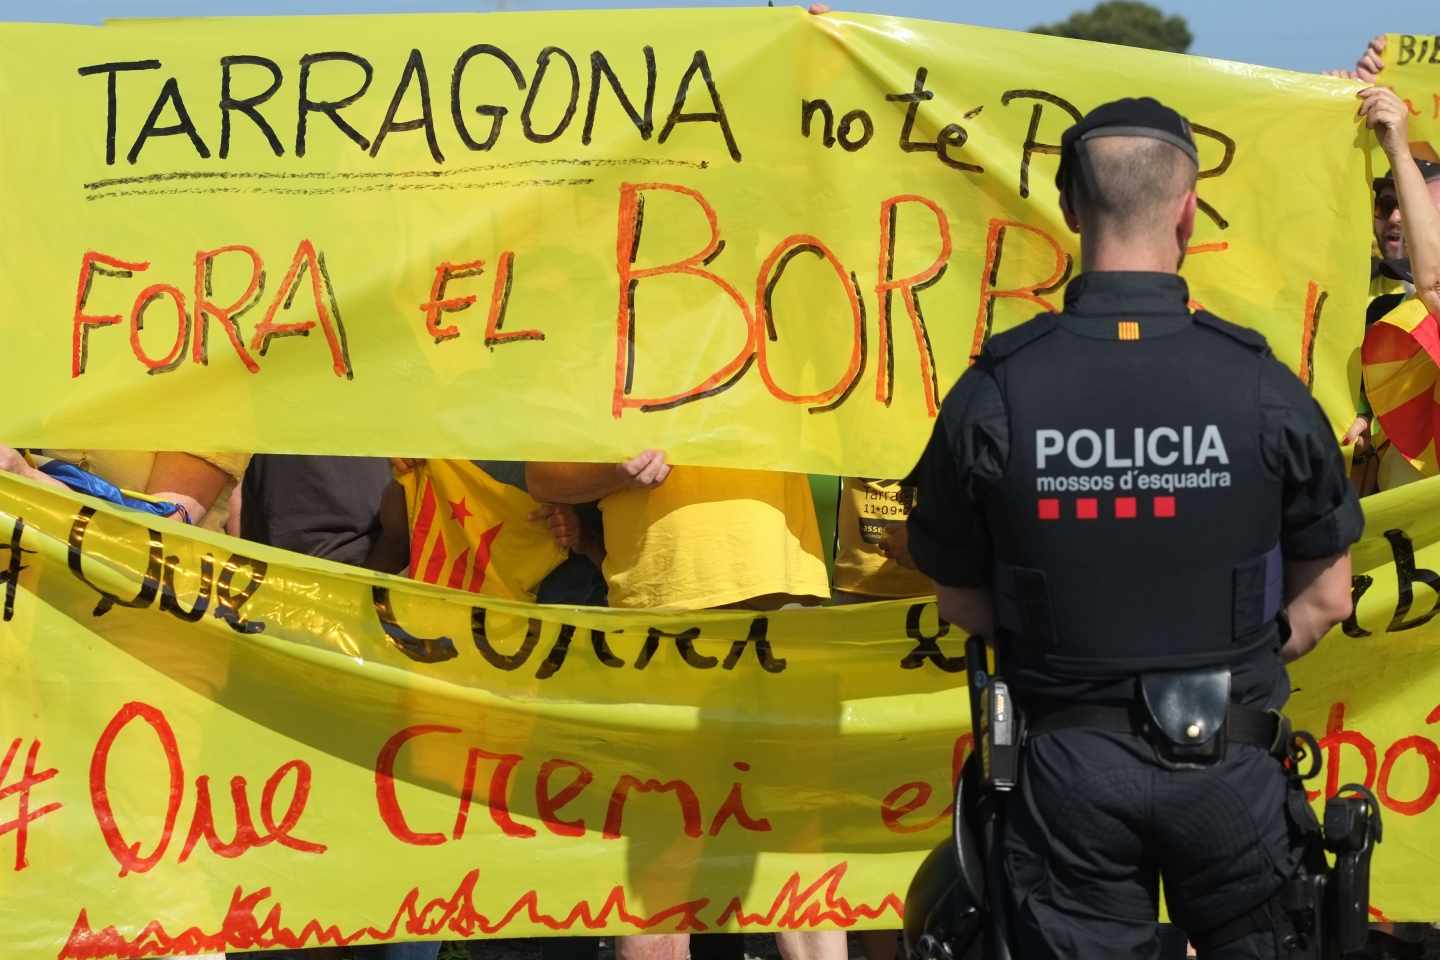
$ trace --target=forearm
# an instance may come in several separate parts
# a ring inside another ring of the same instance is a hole
[[[1287,606],[1286,610],[1290,628],[1290,636],[1281,648],[1281,658],[1286,663],[1290,663],[1311,652],[1334,623],[1327,623],[1325,618],[1316,616],[1316,612],[1306,604],[1296,603]]]
[[[1350,615],[1352,610],[1351,593],[1351,561],[1348,552],[1336,556],[1317,560],[1287,563],[1285,572],[1287,601],[1286,612],[1291,632],[1281,651],[1282,660],[1289,663],[1311,652],[1332,628]]]
[[[182,453],[160,453],[156,455],[144,493],[180,504],[185,510],[192,523],[199,524],[220,494],[231,477],[218,467],[194,455]]]
[[[66,485],[51,476],[41,469],[37,469],[25,462],[21,467],[16,469],[16,474],[27,479],[32,479],[38,484],[44,484],[48,486],[57,486],[61,489],[70,489]]]
[[[935,584],[940,616],[946,621],[960,628],[970,635],[984,637],[988,642],[993,640],[993,606],[989,590],[978,588],[961,588]]]
[[[17,475],[41,484],[62,489],[69,489],[64,483],[41,470],[31,466],[21,458],[17,461],[9,471]]]
[[[1390,157],[1395,177],[1396,193],[1403,221],[1406,248],[1417,294],[1430,312],[1440,315],[1440,214],[1431,198],[1423,177],[1408,153]]]
[[[526,465],[525,475],[528,492],[536,501],[569,504],[579,504],[598,500],[628,486],[629,479],[616,464],[531,462]]]
[[[64,484],[34,467],[20,450],[0,444],[0,472],[8,473],[28,479],[32,481],[46,485],[64,488]]]

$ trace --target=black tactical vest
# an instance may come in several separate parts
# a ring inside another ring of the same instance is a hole
[[[1283,489],[1262,462],[1259,392],[1261,365],[1269,353],[1263,336],[1205,314],[1177,314],[1133,320],[1064,314],[1043,316],[991,341],[978,362],[990,369],[1000,388],[1009,420],[1010,448],[1006,477],[984,498],[997,561],[993,587],[998,635],[1022,666],[1063,674],[1097,676],[1234,664],[1275,638],[1284,582],[1279,546]]]

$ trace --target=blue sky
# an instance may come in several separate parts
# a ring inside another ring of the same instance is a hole
[[[1304,71],[1351,65],[1371,35],[1384,32],[1440,33],[1440,13],[1434,0],[1391,0],[1387,2],[1354,2],[1347,0],[1190,0],[1162,2],[1162,9],[1185,16],[1196,38],[1191,53]],[[3,0],[0,4],[4,19],[92,23],[106,18],[265,14],[524,10],[694,6],[761,5],[755,0],[660,0],[360,0],[44,0]],[[834,7],[1015,29],[1062,18],[1076,9],[1093,5],[1093,0],[1038,0],[982,3],[969,0],[856,0],[852,3],[831,2]]]

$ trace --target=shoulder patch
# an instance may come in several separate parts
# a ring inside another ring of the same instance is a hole
[[[1017,327],[1003,333],[989,337],[982,348],[980,357],[994,361],[1003,360],[1028,345],[1057,329],[1056,315],[1051,313],[1041,313]]]
[[[1193,315],[1194,322],[1224,335],[1259,353],[1270,353],[1270,348],[1264,335],[1253,329],[1229,322],[1205,311],[1198,311]]]

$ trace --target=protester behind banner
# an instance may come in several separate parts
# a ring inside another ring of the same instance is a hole
[[[295,552],[353,565],[363,564],[381,535],[381,501],[392,477],[391,464],[386,458],[262,455],[252,458],[243,482],[241,528],[244,539]],[[229,960],[370,960],[435,960],[441,947],[438,941],[419,942],[333,948],[232,953]]]
[[[546,575],[536,589],[535,603],[581,606],[606,606],[606,590],[600,567],[604,554],[598,509],[594,503],[571,504],[537,503],[537,509],[531,513],[530,519],[544,521],[555,543],[568,552],[568,557]],[[600,942],[597,937],[544,937],[539,943],[541,960],[597,960]],[[528,494],[525,462],[478,460],[471,463],[493,480]],[[469,944],[470,957],[483,960],[492,949],[481,940]]]
[[[1415,299],[1417,293],[1411,260],[1407,253],[1405,240],[1406,228],[1393,169],[1373,182],[1375,252],[1372,257],[1370,299],[1365,318],[1365,331],[1398,307],[1411,312],[1418,309],[1422,318],[1428,311],[1423,300]],[[1367,380],[1382,374],[1364,372],[1362,350],[1362,372],[1355,419],[1342,438],[1342,445],[1353,445],[1352,478],[1360,495],[1364,496],[1395,485],[1414,472],[1389,442],[1377,420],[1367,389]],[[1429,200],[1440,206],[1440,164],[1416,160],[1430,195]],[[1406,177],[1402,179],[1413,202],[1423,203],[1425,198],[1416,198],[1412,178]],[[1431,255],[1427,246],[1420,251],[1422,263]],[[1382,472],[1387,476],[1383,486],[1379,478]],[[1390,336],[1393,330],[1379,335]]]
[[[365,563],[372,568],[392,572],[406,571],[411,578],[481,594],[531,602],[576,605],[604,605],[606,591],[596,563],[603,552],[593,505],[542,504],[527,494],[524,464],[517,461],[393,460],[394,481],[383,485],[378,522],[381,531]],[[577,960],[595,955],[595,941],[582,938],[546,938],[541,948],[545,960]],[[487,620],[490,629],[507,617],[497,616]]]
[[[649,450],[622,464],[528,463],[526,477],[530,495],[543,502],[570,503],[598,502],[603,523],[604,570],[611,607],[695,610],[798,598],[814,603],[830,594],[809,485],[803,475],[737,469],[670,467],[661,451]]]
[[[1371,265],[1370,301],[1365,318],[1366,335],[1361,349],[1362,375],[1356,418],[1340,442],[1353,445],[1351,477],[1362,497],[1410,483],[1435,473],[1433,401],[1414,402],[1417,397],[1432,397],[1440,368],[1440,355],[1424,346],[1434,342],[1436,304],[1434,274],[1439,236],[1429,211],[1440,208],[1440,164],[1433,163],[1433,148],[1403,133],[1407,116],[1417,113],[1410,107],[1396,111],[1394,102],[1376,104],[1385,114],[1397,114],[1408,149],[1399,151],[1398,136],[1381,140],[1391,170],[1374,181],[1374,252]],[[1374,37],[1351,70],[1330,73],[1375,84],[1384,68],[1383,55],[1388,44],[1386,35]],[[1424,924],[1380,924],[1375,934],[1417,944],[1428,930]],[[1412,155],[1428,195],[1422,195],[1408,172]],[[1421,283],[1417,286],[1410,246],[1412,235],[1421,269]],[[1392,427],[1415,457],[1404,455],[1385,425]],[[1431,289],[1425,290],[1426,271],[1431,270]]]
[[[809,480],[798,474],[696,467],[670,467],[662,450],[648,450],[621,464],[529,463],[525,474],[530,492],[542,500],[561,503],[598,502],[603,520],[604,572],[612,607],[688,610],[722,607],[768,610],[790,603],[814,603],[830,594]],[[691,947],[689,933],[620,937],[616,948],[621,960],[678,960],[690,953],[714,951],[712,945]],[[776,940],[784,960],[844,960],[847,946],[843,932],[777,932]],[[675,851],[642,851],[631,857],[629,883],[644,888],[673,882],[693,872],[693,863],[675,859]]]
[[[914,487],[902,480],[843,477],[836,512],[836,539],[833,589],[847,600],[868,600],[928,596],[933,593],[933,583],[916,569],[909,557],[906,519],[914,502]]]
[[[548,573],[536,589],[535,603],[602,607],[607,604],[607,592],[601,568],[605,553],[600,513],[596,503],[567,504],[533,501],[526,485],[526,463],[517,461],[475,460],[471,463],[493,480],[524,493],[536,506],[527,519],[545,524],[554,543],[567,553],[566,559]]]
[[[915,569],[909,553],[906,520],[914,502],[914,486],[903,480],[841,477],[836,508],[832,600],[835,605],[889,599],[933,596],[935,584]],[[867,960],[894,960],[899,950],[898,930],[862,931],[860,938]]]
[[[393,495],[383,518],[385,530],[374,567],[396,572],[402,569],[413,579],[497,597],[535,602],[540,584],[568,558],[568,552],[552,534],[549,519],[541,504],[519,487],[499,481],[475,462],[456,460],[395,460],[395,487],[404,499]]]
[[[138,512],[166,516],[217,530],[225,528],[230,498],[246,468],[248,457],[241,455],[131,452],[80,450],[44,450],[28,456],[8,447],[0,447],[0,469],[47,485],[89,494]],[[189,671],[196,683],[209,686],[218,682],[202,664]],[[176,650],[170,654],[173,669],[185,674],[186,651]],[[223,954],[205,954],[196,960],[223,960]]]
[[[1407,316],[1399,321],[1408,335],[1425,315],[1440,311],[1440,167],[1412,157],[1408,133],[1408,109],[1394,92],[1378,86],[1361,91],[1363,115],[1383,132],[1379,141],[1391,165],[1390,172],[1374,181],[1373,233],[1376,252],[1371,265],[1371,298],[1365,319],[1366,337],[1394,338],[1394,329],[1373,330],[1373,325],[1399,306]],[[1394,410],[1399,393],[1408,401],[1417,393],[1420,381],[1429,382],[1435,365],[1414,349],[1398,355],[1393,349],[1377,349],[1373,341],[1368,351],[1362,351],[1362,376],[1354,420],[1341,439],[1342,445],[1354,445],[1352,479],[1362,496],[1426,476],[1424,442],[1409,445],[1407,456],[1374,429],[1376,419],[1374,389],[1383,391],[1382,405],[1389,420],[1398,424]],[[1384,37],[1375,39],[1357,64],[1356,75],[1371,76],[1376,44],[1383,50]],[[1410,358],[1412,362],[1398,371],[1390,361]],[[1390,366],[1368,368],[1371,359],[1384,359]],[[1414,404],[1397,416],[1406,419]],[[1435,432],[1427,423],[1423,432]]]
[[[62,487],[106,499],[121,506],[166,515],[213,530],[223,529],[227,521],[229,497],[244,473],[249,456],[237,454],[137,452],[102,450],[35,450],[29,454],[0,445],[0,471],[13,473],[48,485]]]
[[[363,566],[381,533],[380,508],[382,496],[392,477],[389,460],[376,457],[329,457],[262,454],[253,457],[244,475],[240,535],[243,539],[356,566]]]

